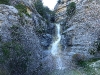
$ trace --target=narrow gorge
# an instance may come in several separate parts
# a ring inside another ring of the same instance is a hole
[[[0,75],[100,75],[100,0],[58,0],[54,8],[54,10],[50,10],[48,7],[43,5],[43,0],[0,0]]]

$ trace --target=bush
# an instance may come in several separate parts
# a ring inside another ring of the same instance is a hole
[[[41,26],[36,28],[36,32],[37,34],[41,34],[45,33],[45,29]]]
[[[20,37],[19,39],[20,35],[20,29],[19,31],[20,27],[17,25],[12,25],[14,26],[10,27],[10,29],[9,29],[11,33],[12,38],[15,42],[16,39],[16,41],[20,41]]]
[[[15,43],[17,42],[9,41],[11,42],[6,42],[2,44],[1,48],[2,52],[1,50],[2,54],[1,56],[0,54],[0,63],[3,64],[8,65],[5,67],[7,67],[9,72],[11,75],[15,74],[19,74],[23,75],[26,71],[27,70],[28,56],[27,57],[28,53],[28,52],[23,49],[20,43]]]
[[[61,2],[61,0],[58,0],[58,4],[62,3]]]
[[[95,41],[97,42],[93,42],[95,43],[93,44],[94,48],[89,50],[89,52],[91,55],[95,55],[96,53],[100,52],[100,42],[99,41]]]
[[[29,61],[29,55],[30,57],[29,52],[30,51],[25,50],[22,45],[20,39],[21,41],[20,36],[20,27],[17,25],[13,25],[13,26],[9,28],[11,29],[9,29],[11,33],[11,36],[12,40],[6,42],[2,42],[1,49],[1,54],[3,55],[0,55],[0,62],[2,65],[3,63],[5,67],[6,66],[7,69],[10,74],[11,75],[24,75],[27,70],[27,65]]]
[[[8,5],[9,4],[9,0],[0,0],[0,4],[7,4]]]
[[[0,57],[0,65],[4,65],[2,66],[5,67],[10,74],[11,75],[25,75],[25,74],[27,70],[29,60],[30,56],[30,54],[28,50],[24,49],[22,43],[21,44],[20,33],[20,28],[18,25],[14,25],[9,29],[11,33],[11,38],[13,39],[5,42],[2,42],[1,46],[0,44],[0,54],[1,52]]]
[[[51,18],[50,20],[53,24],[55,21],[55,12],[52,11]]]
[[[67,9],[66,13],[67,11],[67,16],[71,17],[75,14],[76,10],[76,3],[74,2],[72,2],[68,5]]]
[[[84,60],[84,56],[79,54],[75,54],[72,56],[72,60],[78,65],[81,66],[85,66]]]
[[[0,34],[0,43],[2,40],[2,38]]]
[[[43,17],[45,16],[45,9],[42,2],[43,1],[37,0],[35,4],[35,7],[38,13]]]
[[[35,4],[35,7],[37,11],[41,16],[47,20],[49,21],[47,22],[51,21],[55,21],[53,20],[54,18],[54,12],[49,9],[48,7],[44,7],[42,1],[38,0],[37,0]],[[51,16],[53,17],[50,17]]]
[[[18,9],[19,13],[19,14],[22,18],[23,14],[23,13],[30,17],[30,16],[27,11],[27,7],[24,5],[20,3],[14,6],[16,7],[14,8]]]
[[[97,42],[97,46],[96,44],[97,48],[97,51],[100,52],[100,42]]]
[[[96,50],[94,49],[90,49],[89,52],[90,55],[92,55],[96,54]]]

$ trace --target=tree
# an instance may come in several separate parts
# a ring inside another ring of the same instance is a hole
[[[45,11],[43,4],[41,0],[37,0],[35,4],[35,7],[38,13],[43,17],[45,16],[44,13],[45,13],[44,9]]]
[[[74,2],[72,2],[68,5],[67,9],[66,13],[67,11],[67,16],[71,17],[75,14],[76,10],[76,3]]]

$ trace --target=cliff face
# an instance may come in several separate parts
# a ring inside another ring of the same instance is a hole
[[[9,0],[9,5],[1,4],[0,5],[0,48],[1,56],[0,60],[2,59],[5,63],[1,63],[1,61],[0,64],[4,64],[0,67],[0,71],[2,69],[4,69],[5,73],[0,73],[0,75],[19,75],[43,75],[41,74],[45,71],[41,71],[44,70],[42,64],[43,50],[48,48],[46,47],[49,46],[51,41],[52,37],[52,32],[49,32],[49,30],[54,29],[54,24],[49,24],[47,28],[47,25],[46,20],[39,14],[35,8],[34,4],[36,0]],[[48,42],[49,40],[50,42]]]
[[[55,15],[56,13],[55,18],[56,22],[62,21],[62,20],[66,19],[66,10],[67,0],[59,0],[59,1],[56,5],[54,9],[55,11]]]
[[[94,43],[98,41],[100,34],[99,36],[100,28],[100,22],[99,24],[100,20],[99,22],[100,15],[99,17],[100,13],[99,15],[100,8],[99,10],[100,6],[100,2],[96,0],[90,0],[92,1],[86,0],[74,0],[68,1],[66,0],[65,3],[61,4],[58,3],[55,8],[56,14],[56,16],[57,14],[56,19],[57,17],[56,22],[60,22],[61,21],[63,23],[62,28],[63,28],[62,33],[62,43],[64,44],[63,48],[65,49],[63,50],[70,51],[66,53],[69,55],[72,55],[73,57],[73,54],[82,54],[86,56],[86,58],[89,54],[89,58],[91,56],[89,52],[89,51],[93,49],[96,50],[94,44]],[[68,15],[66,13],[67,8],[67,4],[71,4],[69,3],[74,2],[76,3],[76,11],[74,15],[69,19],[68,20]],[[64,17],[63,15],[62,17],[62,13],[66,16]]]
[[[90,73],[90,69],[87,73],[86,70],[84,72],[84,74],[89,75],[93,74],[95,75],[99,75],[100,73],[98,68],[100,63],[100,32],[100,1],[98,0],[59,0],[59,1],[55,7],[56,17],[56,22],[60,23],[62,28],[62,32],[61,30],[62,36],[61,44],[62,46],[62,52],[65,57],[63,57],[66,63],[67,63],[67,67],[70,65],[71,66],[73,66],[73,62],[75,65],[75,62],[78,66],[82,64],[83,63],[78,63],[81,61],[87,62],[85,65],[83,65],[83,69],[82,67],[83,70],[84,68],[87,69],[87,67],[86,68],[84,66],[87,65],[89,65],[88,68],[89,67],[94,70]],[[87,59],[89,61],[90,59],[90,61],[88,64]],[[68,64],[68,62],[69,62],[71,63]],[[96,61],[93,60],[96,59]],[[95,70],[93,69],[97,69]],[[80,71],[81,73],[81,70]]]
[[[55,7],[54,9],[56,14],[55,21],[56,19],[56,22],[66,21],[64,20],[67,18],[66,11],[68,7],[68,4],[72,3],[70,2],[80,3],[81,0],[58,0],[58,2]]]
[[[0,70],[4,69],[4,74],[3,71],[0,75],[47,75],[48,71],[54,66],[51,64],[56,64],[51,62],[54,60],[50,58],[51,56],[49,52],[47,52],[43,50],[47,50],[52,40],[52,36],[54,33],[54,31],[55,27],[53,23],[48,23],[48,21],[42,17],[42,15],[37,12],[35,5],[35,2],[38,0],[9,0],[9,5],[1,4],[0,5]],[[61,43],[63,51],[64,56],[63,58],[67,66],[68,66],[67,61],[72,59],[71,58],[76,54],[77,55],[84,55],[81,57],[89,58],[92,56],[97,56],[99,52],[93,53],[95,52],[97,48],[94,45],[96,42],[100,40],[100,33],[99,35],[100,29],[100,1],[96,0],[59,0],[59,1],[55,7],[56,17],[56,22],[60,22],[61,23],[62,31],[61,30],[62,38]],[[70,18],[66,13],[66,12],[70,3],[73,3],[71,2],[75,2],[75,13]],[[49,15],[46,16],[50,16],[50,13]],[[48,55],[49,53],[50,57]],[[0,3],[2,2],[1,0]]]

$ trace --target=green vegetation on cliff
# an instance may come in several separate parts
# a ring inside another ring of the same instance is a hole
[[[24,5],[20,3],[14,6],[16,7],[14,8],[18,9],[19,13],[19,14],[22,18],[23,14],[23,13],[30,17],[30,16],[27,12],[27,7]]]
[[[0,4],[7,4],[8,5],[9,4],[9,0],[0,0]]]
[[[44,18],[48,21],[54,22],[54,19],[55,15],[53,11],[52,11],[47,7],[43,6],[43,5],[42,1],[38,0],[37,0],[35,4],[35,7],[38,13]]]
[[[0,67],[0,69],[4,68],[5,73],[1,72],[0,71],[0,75],[14,75],[15,74],[20,75],[24,75],[26,73],[27,69],[27,65],[29,61],[29,55],[30,57],[29,51],[24,49],[21,43],[20,38],[20,27],[16,26],[18,25],[14,25],[9,29],[11,32],[11,37],[12,39],[8,41],[5,41],[5,42],[1,40],[2,41],[0,47],[0,54],[1,52],[0,57],[0,65],[3,65],[1,66]]]
[[[72,2],[68,5],[67,10],[66,12],[67,16],[71,17],[75,14],[76,10],[76,3],[74,2]]]

